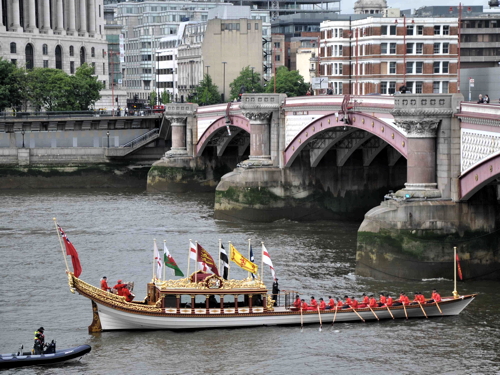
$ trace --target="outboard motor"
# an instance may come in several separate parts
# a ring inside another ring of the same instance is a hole
[[[54,340],[52,340],[50,344],[48,344],[44,352],[44,354],[52,354],[56,352],[56,344]]]

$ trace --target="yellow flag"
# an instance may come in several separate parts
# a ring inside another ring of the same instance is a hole
[[[231,244],[230,245],[230,259],[240,267],[243,269],[255,274],[256,274],[258,270],[258,266],[254,263],[245,258],[241,253],[237,251],[235,247]]]

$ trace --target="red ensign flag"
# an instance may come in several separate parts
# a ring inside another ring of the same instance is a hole
[[[456,254],[457,269],[458,275],[461,281],[463,278],[462,272],[461,268],[458,254]]]

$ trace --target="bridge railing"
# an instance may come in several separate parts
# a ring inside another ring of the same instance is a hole
[[[92,117],[100,113],[97,111],[48,111],[24,112],[18,111],[16,112],[0,112],[0,118],[4,120],[27,119],[39,119],[64,118],[87,117]]]
[[[140,144],[146,141],[151,138],[155,137],[159,134],[160,128],[156,128],[151,130],[120,146],[122,148],[132,148],[139,144]]]

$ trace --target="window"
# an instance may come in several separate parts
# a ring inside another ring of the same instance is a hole
[[[62,50],[61,46],[57,45],[55,51],[55,68],[57,69],[61,69],[62,71]]]
[[[395,93],[396,86],[396,82],[395,81],[391,81],[387,82],[386,81],[382,81],[380,84],[380,88],[381,94],[391,94],[391,95]]]
[[[442,73],[446,74],[449,73],[449,62],[442,62]]]
[[[443,30],[442,34],[445,35],[449,35],[450,30],[450,26],[448,25],[443,25]]]
[[[423,54],[423,43],[416,43],[416,54]]]
[[[75,47],[71,46],[69,48],[69,54],[70,56],[74,56],[74,48]]]
[[[11,59],[11,63],[14,65],[17,65],[17,59]]]
[[[441,48],[441,44],[439,43],[434,43],[434,54],[439,54],[441,49],[440,46]]]
[[[406,65],[406,73],[408,74],[412,74],[413,72],[413,64],[415,63],[411,62],[407,62]]]
[[[416,32],[417,30],[416,34],[419,35],[423,35],[423,25],[417,25],[417,29]]]
[[[434,35],[440,35],[441,33],[441,25],[435,25],[434,28]]]
[[[27,44],[25,48],[26,70],[31,70],[34,68],[34,64],[33,47],[31,44]]]
[[[16,43],[12,42],[10,44],[10,53],[14,53],[13,54],[17,53],[17,48]]]
[[[423,72],[423,62],[416,62],[416,73],[418,74],[422,74]]]
[[[407,25],[407,30],[406,28],[407,34],[408,35],[414,35],[414,25]]]
[[[81,47],[80,50],[80,65],[83,65],[86,61],[86,52],[84,47]]]
[[[381,26],[381,34],[384,35],[396,35],[396,25],[385,25]]]
[[[389,62],[389,74],[396,74],[396,62]]]
[[[43,68],[48,68],[49,66],[49,61],[47,60],[43,60]]]
[[[247,24],[247,30],[251,30],[251,24],[249,21]]]
[[[443,81],[442,84],[442,93],[449,93],[449,82],[447,81]]]
[[[434,81],[433,84],[433,93],[448,93],[449,89],[449,82],[447,81],[439,82],[441,81]]]
[[[408,93],[413,93],[413,90],[414,82],[408,81],[406,82],[407,92]]]
[[[75,72],[75,66],[74,61],[70,61],[70,74],[74,74]]]
[[[91,49],[91,57],[95,57],[95,49],[93,46]]]
[[[275,55],[275,61],[281,61],[281,55]]]
[[[257,23],[255,23],[255,30],[259,30],[259,24]]]
[[[47,44],[43,44],[42,49],[43,56],[44,55],[48,55],[48,46]]]
[[[382,43],[381,46],[381,53],[384,54],[395,54],[396,52],[396,43]]]
[[[449,43],[443,43],[442,46],[442,53],[445,54],[449,54]]]
[[[433,82],[433,93],[439,93],[440,89],[440,82],[435,82],[437,81]]]
[[[434,62],[433,65],[433,72],[436,73],[440,73],[440,62]]]
[[[388,93],[392,95],[393,94],[395,93],[396,89],[396,83],[395,81],[391,81],[390,83],[389,81],[389,91]]]
[[[417,81],[415,84],[415,93],[422,93],[423,83],[422,81]]]
[[[407,43],[407,49],[406,53],[409,54],[413,54],[414,52],[414,43]]]
[[[386,43],[381,43],[381,54],[387,54],[387,50],[388,44]]]
[[[390,43],[390,49],[389,53],[392,54],[396,54],[396,43]]]

